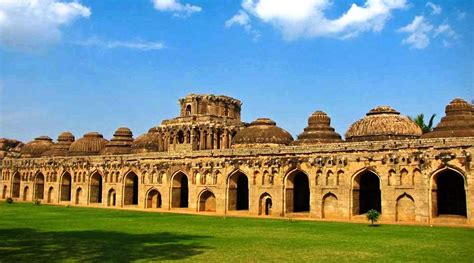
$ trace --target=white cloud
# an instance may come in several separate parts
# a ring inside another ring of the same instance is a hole
[[[155,8],[159,11],[168,12],[173,12],[174,16],[181,17],[187,17],[193,14],[194,13],[201,12],[202,8],[198,6],[192,5],[187,3],[183,4],[178,0],[152,0],[153,3]]]
[[[457,14],[457,20],[464,20],[466,18],[467,14],[468,13],[464,12],[458,11]]]
[[[225,22],[225,26],[227,27],[231,27],[235,25],[243,26],[245,30],[249,33],[253,35],[254,39],[254,40],[258,40],[259,36],[260,38],[260,33],[256,30],[252,28],[251,24],[251,20],[248,14],[242,10],[238,10],[240,11],[231,18]]]
[[[76,44],[82,46],[92,46],[109,49],[122,48],[144,51],[159,50],[164,48],[164,44],[161,42],[150,42],[138,40],[139,41],[106,41],[94,38],[83,41],[73,42]]]
[[[391,17],[393,10],[407,7],[406,0],[366,0],[362,6],[354,4],[343,14],[339,17],[335,19],[326,18],[325,11],[331,7],[334,3],[329,0],[301,0],[297,1],[291,0],[243,0],[242,5],[242,9],[237,15],[241,12],[244,12],[255,17],[265,23],[271,24],[282,32],[284,39],[291,40],[303,37],[315,38],[313,37],[333,37],[344,38],[353,37],[363,32],[370,31],[378,32],[382,30],[385,24]]]
[[[398,28],[398,32],[404,33],[408,33],[407,37],[403,39],[402,43],[408,45],[412,48],[419,49],[424,49],[429,45],[431,40],[438,37],[442,38],[442,43],[444,47],[450,46],[450,40],[454,40],[458,38],[458,34],[452,29],[450,25],[445,22],[439,26],[435,26],[423,16],[415,16],[414,20],[409,24],[399,29]]]
[[[61,27],[65,26],[80,18],[86,18],[90,16],[91,12],[89,8],[77,2],[67,2],[55,0],[2,0],[0,3],[0,45],[2,46],[24,50],[33,50],[44,45],[56,43],[61,39]]]
[[[442,13],[442,9],[441,6],[435,4],[431,2],[427,2],[425,6],[431,9],[431,15],[438,15]]]
[[[410,34],[401,42],[408,45],[409,45],[413,48],[418,49],[423,49],[427,47],[430,43],[430,38],[429,33],[433,30],[433,26],[422,16],[416,16],[412,22],[404,27],[401,28],[397,31],[406,33]]]

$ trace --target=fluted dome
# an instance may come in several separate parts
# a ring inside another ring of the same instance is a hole
[[[106,147],[102,150],[102,154],[127,154],[131,152],[131,146],[133,142],[133,135],[130,129],[126,127],[119,127],[115,132],[112,139],[107,143]]]
[[[402,115],[394,109],[388,106],[378,106],[367,113],[365,118],[359,120],[350,126],[345,136],[347,141],[371,141],[395,139],[408,139],[421,137],[422,133],[421,128],[407,117]]]
[[[108,141],[102,137],[104,136],[96,132],[88,132],[81,138],[71,144],[69,150],[69,154],[77,156],[80,155],[94,155],[99,154],[102,149],[106,146]]]
[[[325,143],[338,142],[342,141],[341,136],[334,131],[336,130],[329,125],[331,121],[328,115],[324,112],[320,111],[316,111],[309,117],[308,121],[308,125],[300,135],[298,135],[298,139],[294,142],[297,144],[308,144]]]
[[[58,142],[53,145],[52,145],[50,149],[42,154],[44,156],[64,156],[68,155],[70,145],[74,142],[75,138],[73,134],[70,132],[63,132],[58,136],[57,141]]]
[[[157,132],[155,128],[151,128],[148,132],[144,134],[137,137],[133,142],[131,146],[131,152],[134,153],[152,152],[156,152],[160,150],[160,136]]]
[[[285,145],[290,144],[293,140],[292,136],[285,130],[277,126],[275,122],[270,119],[266,118],[259,118],[253,122],[247,127],[237,132],[237,133],[233,139],[233,143],[236,147],[243,146],[256,145],[260,146]]]
[[[24,157],[39,157],[43,154],[42,153],[50,149],[53,144],[51,138],[47,136],[42,136],[35,138],[34,141],[29,142],[24,145],[21,150],[21,156]]]
[[[422,136],[424,138],[447,137],[474,137],[474,106],[462,99],[456,98],[447,105],[445,110],[446,116],[443,117],[438,125],[434,128],[432,132],[427,133]]]

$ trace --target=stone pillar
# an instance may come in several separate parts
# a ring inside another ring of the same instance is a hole
[[[228,135],[228,131],[229,130],[225,129],[223,135],[223,141],[222,146],[221,148],[225,149],[229,148],[229,144],[228,146],[229,140]]]
[[[217,131],[218,130],[216,130],[213,135],[213,149],[218,149],[218,144],[219,146],[218,140],[220,140],[220,139],[218,135],[219,135]]]
[[[212,130],[208,130],[207,138],[207,142],[206,149],[212,149],[212,143],[213,135]]]
[[[200,130],[200,141],[199,150],[204,150],[206,146],[205,143],[205,141],[204,130]]]

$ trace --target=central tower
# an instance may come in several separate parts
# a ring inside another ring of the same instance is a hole
[[[155,130],[165,138],[166,150],[171,151],[205,150],[214,149],[225,149],[230,148],[233,138],[238,130],[244,127],[244,123],[241,122],[241,101],[227,96],[208,94],[190,94],[179,100],[180,108],[180,116],[169,120],[165,120]]]

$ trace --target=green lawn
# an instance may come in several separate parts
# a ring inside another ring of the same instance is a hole
[[[456,261],[474,262],[474,229],[456,228],[383,225],[376,227],[360,224],[279,220],[213,217],[159,213],[152,213],[88,208],[64,207],[15,203],[8,204],[1,202],[0,207],[0,262],[77,261],[158,261],[167,260],[244,262],[253,261],[373,261]]]

